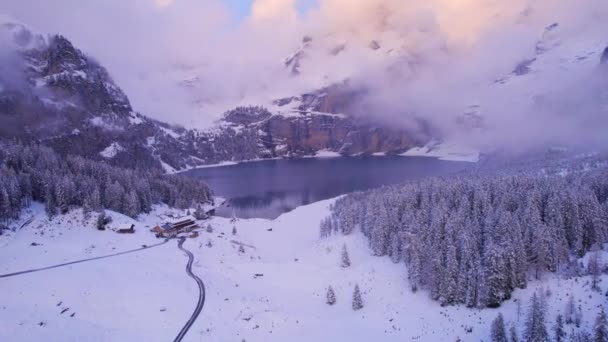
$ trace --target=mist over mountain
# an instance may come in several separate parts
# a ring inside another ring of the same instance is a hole
[[[44,32],[62,33],[101,61],[125,91],[136,110],[158,119],[191,127],[212,127],[223,113],[238,106],[264,106],[277,113],[285,110],[275,106],[277,100],[309,94],[338,85],[349,84],[343,93],[358,94],[342,101],[340,113],[413,131],[421,130],[420,120],[435,128],[439,138],[460,141],[481,150],[507,147],[525,149],[531,146],[565,144],[605,144],[601,128],[606,126],[605,84],[600,59],[608,42],[605,36],[608,4],[597,0],[571,1],[458,1],[436,0],[427,2],[384,0],[353,1],[333,0],[319,1],[306,12],[297,12],[295,0],[255,0],[250,16],[236,21],[221,1],[109,1],[102,4],[81,4],[63,0],[56,4],[37,4],[27,1],[9,1],[6,7],[8,14],[25,22],[32,22]],[[66,20],[66,7],[78,15]],[[44,6],[43,11],[31,11],[35,6]],[[111,25],[106,21],[116,12]],[[39,12],[52,13],[40,17]]]

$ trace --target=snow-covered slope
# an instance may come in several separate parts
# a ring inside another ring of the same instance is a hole
[[[590,329],[604,299],[603,294],[591,291],[588,278],[561,279],[548,275],[540,282],[534,282],[525,290],[517,290],[512,298],[497,309],[468,309],[461,307],[441,307],[424,292],[411,293],[403,265],[393,263],[387,258],[371,257],[365,238],[359,234],[320,239],[318,227],[333,199],[299,208],[272,221],[257,219],[232,221],[217,217],[208,222],[214,229],[213,233],[201,232],[198,238],[186,240],[184,246],[195,254],[194,272],[204,280],[207,289],[205,307],[184,341],[236,341],[334,341],[338,340],[367,341],[374,339],[389,341],[417,340],[426,341],[462,340],[471,341],[488,340],[491,322],[499,312],[522,333],[528,298],[537,288],[546,295],[550,313],[546,322],[553,322],[555,313],[564,310],[569,295],[573,293],[582,310],[582,329]],[[194,308],[198,294],[196,284],[183,272],[187,258],[176,248],[177,240],[138,252],[44,271],[0,279],[3,301],[0,307],[0,339],[24,341],[54,340],[121,341],[165,341],[173,339]],[[149,227],[158,223],[167,208],[158,208],[151,214],[135,221],[114,213],[111,228],[127,222],[136,224],[136,233],[123,235],[94,229],[94,219],[84,220],[78,210],[47,222],[41,206],[36,205],[29,211],[34,220],[23,228],[0,238],[0,274],[122,251],[162,242],[148,232]],[[355,283],[362,289],[364,309],[352,311],[351,300]],[[340,268],[340,253],[343,245],[347,246],[352,264],[349,268]],[[331,285],[336,292],[337,302],[333,307],[325,304],[326,288]],[[244,247],[244,254],[238,251],[240,245]],[[601,286],[605,290],[606,275]],[[230,232],[236,226],[236,236]]]

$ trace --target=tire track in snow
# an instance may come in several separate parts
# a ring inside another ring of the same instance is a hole
[[[170,240],[166,239],[166,240],[160,243],[148,246],[126,251],[111,254],[103,256],[94,257],[55,265],[46,267],[32,269],[21,271],[5,274],[1,274],[0,278],[5,278],[31,273],[47,270],[75,264],[82,263],[95,260],[103,259],[136,252],[141,251],[160,246],[161,245],[165,244]]]
[[[192,272],[192,266],[194,259],[193,254],[182,246],[186,239],[183,237],[181,237],[178,244],[178,248],[184,252],[188,255],[188,262],[186,266],[186,272],[189,277],[193,278],[196,282],[198,286],[199,290],[199,295],[197,304],[194,311],[189,319],[178,334],[173,341],[175,342],[179,342],[183,339],[198,317],[204,305],[205,299],[205,287],[203,281],[197,276]]]

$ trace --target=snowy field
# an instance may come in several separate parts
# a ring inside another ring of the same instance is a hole
[[[583,315],[582,328],[590,330],[599,309],[606,299],[603,294],[608,288],[606,279],[601,283],[602,293],[591,291],[588,277],[572,280],[558,279],[546,274],[544,281],[531,283],[528,289],[516,291],[514,297],[497,309],[468,309],[461,307],[441,307],[424,292],[412,293],[408,288],[404,264],[393,264],[389,258],[371,257],[365,238],[360,234],[319,239],[319,223],[327,214],[333,199],[298,208],[272,221],[260,219],[239,220],[233,223],[229,219],[216,217],[208,221],[213,227],[213,234],[201,229],[199,237],[187,240],[183,246],[192,251],[196,259],[192,270],[204,280],[207,291],[203,310],[184,341],[366,341],[377,339],[384,341],[455,341],[458,337],[464,341],[489,340],[490,323],[501,311],[508,325],[514,322],[522,332],[529,297],[537,288],[550,295],[546,298],[552,314],[547,317],[548,327],[552,326],[555,313],[564,311],[569,293],[574,293]],[[176,239],[167,243],[128,254],[0,279],[0,341],[172,341],[193,311],[198,297],[197,285],[185,274],[186,255],[178,250]],[[36,204],[13,226],[18,227],[33,216],[33,221],[18,231],[0,236],[0,274],[4,274],[154,245],[163,241],[156,238],[147,230],[162,221],[159,215],[167,211],[163,206],[136,222],[120,214],[110,213],[114,220],[110,228],[129,222],[136,223],[136,234],[118,234],[111,230],[99,231],[95,229],[95,215],[86,221],[79,210],[48,222],[41,206]],[[357,312],[351,309],[351,300],[355,283],[360,286],[365,307]],[[353,266],[340,268],[341,249],[346,243]],[[333,307],[325,304],[326,289],[330,285],[335,289],[337,302]],[[245,253],[237,251],[242,243]]]

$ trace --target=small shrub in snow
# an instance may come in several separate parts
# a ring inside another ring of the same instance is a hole
[[[237,234],[237,230],[235,225],[232,230],[232,235],[236,235]]]
[[[238,250],[239,253],[245,253],[245,250],[243,246],[244,245],[240,245],[239,249]]]
[[[209,233],[213,233],[213,228],[209,223],[206,228],[206,232]]]

